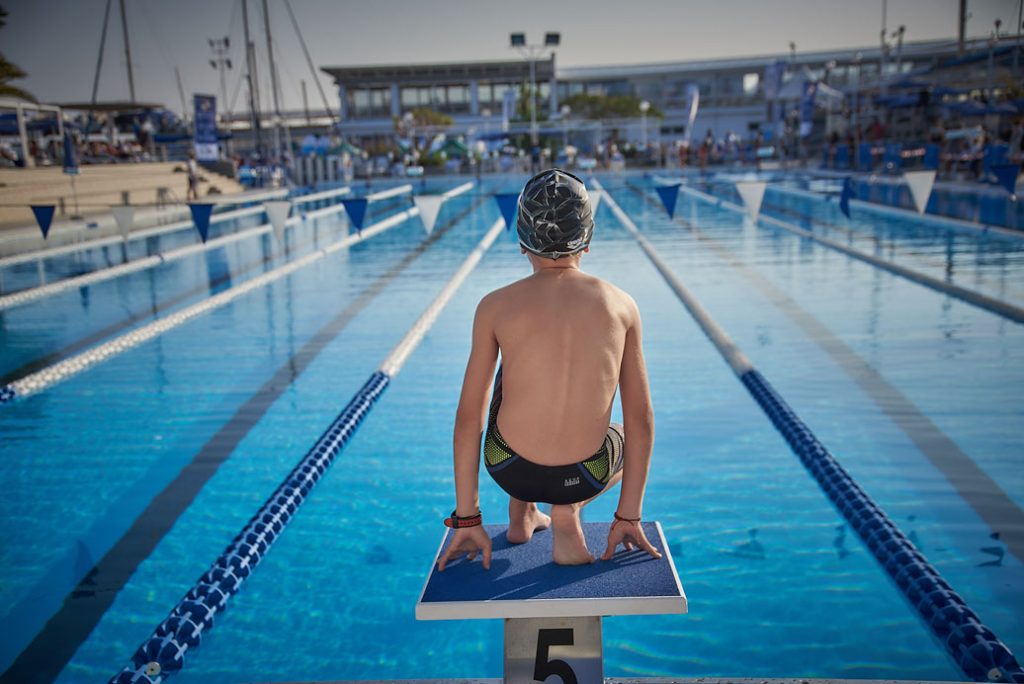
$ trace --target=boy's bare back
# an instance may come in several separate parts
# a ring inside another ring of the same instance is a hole
[[[481,303],[477,314],[491,331],[500,350],[503,369],[503,401],[497,424],[501,433],[513,450],[542,465],[560,465],[578,462],[597,451],[607,432],[626,345],[636,344],[637,308],[630,296],[614,286],[574,268],[542,268],[534,274],[490,294]]]

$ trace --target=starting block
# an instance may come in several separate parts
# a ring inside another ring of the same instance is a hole
[[[485,571],[479,557],[471,562],[463,558],[449,562],[443,573],[437,571],[437,561],[449,543],[453,532],[447,529],[415,609],[417,620],[478,619],[504,619],[504,679],[505,683],[544,681],[549,675],[559,675],[564,684],[603,682],[602,616],[619,615],[687,613],[687,601],[659,523],[646,521],[642,525],[647,538],[663,555],[658,560],[638,548],[628,552],[620,546],[613,559],[580,566],[560,566],[553,563],[551,530],[538,531],[527,544],[515,545],[507,542],[505,525],[488,525],[484,527],[492,542],[491,568]],[[605,550],[609,523],[583,523],[583,528],[588,547],[599,554]]]

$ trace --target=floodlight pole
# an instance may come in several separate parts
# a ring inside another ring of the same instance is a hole
[[[536,146],[539,142],[536,114],[536,59],[544,54],[549,47],[553,50],[558,44],[559,34],[549,34],[545,38],[545,44],[539,45],[529,45],[524,42],[517,44],[515,37],[522,34],[512,34],[511,46],[520,51],[529,62],[530,72],[530,95],[531,99],[530,110],[530,120],[531,142]],[[555,43],[550,43],[551,36],[555,37]],[[551,87],[556,87],[553,77]]]

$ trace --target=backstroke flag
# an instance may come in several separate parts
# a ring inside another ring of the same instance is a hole
[[[736,182],[736,188],[748,213],[755,222],[757,221],[762,203],[767,183],[762,181]]]
[[[127,241],[130,232],[133,225],[134,213],[134,207],[125,205],[111,206],[111,211],[117,225],[122,236],[123,240]]]
[[[657,186],[655,189],[661,200],[670,218],[674,217],[674,213],[679,193],[680,184],[667,185]]]
[[[856,197],[853,179],[847,176],[844,180],[840,196],[839,205],[840,211],[848,218],[850,218],[850,211],[849,202]]]
[[[210,224],[210,218],[213,207],[212,203],[188,203],[194,223],[201,237],[202,242],[206,243]]]
[[[1018,164],[1000,164],[992,166],[992,171],[997,180],[997,183],[1005,188],[1009,194],[1016,195],[1016,186],[1020,168]]]
[[[919,214],[923,214],[926,208],[933,186],[936,173],[934,170],[923,171],[905,172],[904,176],[909,188],[916,207]]]
[[[44,239],[47,239],[49,230],[51,225],[55,209],[55,205],[31,205],[31,209],[42,232]]]
[[[506,226],[506,230],[511,230],[513,225],[517,209],[519,193],[501,193],[494,196],[499,206],[500,211],[504,219]]]
[[[363,227],[368,201],[366,198],[356,198],[354,199],[343,199],[342,203],[350,220],[360,234]]]
[[[271,200],[264,202],[264,210],[271,224],[274,235],[278,242],[283,242],[284,236],[284,230],[292,205],[291,201],[287,200]]]
[[[414,195],[413,199],[415,206],[419,209],[419,214],[428,235],[430,235],[436,223],[437,217],[445,198],[441,195]]]

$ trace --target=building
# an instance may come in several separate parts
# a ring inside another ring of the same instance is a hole
[[[864,96],[884,93],[888,88],[907,87],[904,82],[925,73],[931,86],[937,83],[965,90],[997,87],[1000,75],[1009,73],[1015,38],[1007,36],[1000,41],[970,40],[961,48],[955,40],[910,42],[903,44],[811,52],[796,52],[738,58],[665,63],[556,68],[555,57],[535,62],[541,134],[572,136],[573,142],[584,145],[605,138],[613,128],[620,138],[669,142],[686,136],[688,120],[687,90],[693,84],[699,88],[700,104],[691,134],[698,139],[709,128],[718,139],[730,131],[746,136],[798,106],[805,81],[819,81],[850,98],[859,95],[862,116],[872,116],[872,101]],[[333,78],[341,99],[339,133],[357,139],[392,136],[398,119],[416,107],[428,107],[453,117],[449,134],[488,137],[498,132],[527,133],[529,123],[511,120],[507,98],[516,98],[529,80],[530,64],[525,60],[321,68]],[[663,119],[647,122],[639,117],[609,121],[583,121],[569,113],[565,122],[558,102],[577,93],[632,96],[649,102],[664,114]],[[776,83],[771,82],[774,72],[780,76]]]

